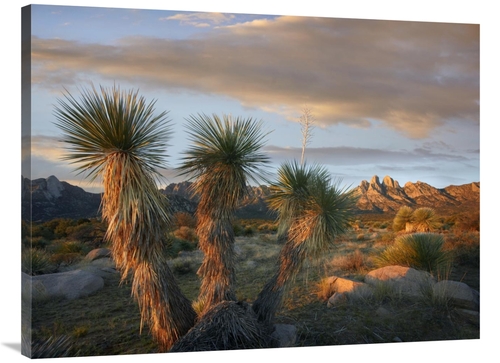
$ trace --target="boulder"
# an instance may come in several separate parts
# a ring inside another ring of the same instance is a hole
[[[424,291],[436,283],[432,275],[425,271],[419,271],[410,267],[396,266],[387,266],[369,272],[365,277],[365,281],[366,283],[374,286],[378,284],[385,283],[389,284],[393,288],[405,295],[412,296],[421,296]]]
[[[457,281],[444,280],[436,283],[433,287],[433,293],[434,297],[441,298],[448,300],[453,306],[461,308],[475,311],[479,311],[479,292],[471,288],[467,284]]]
[[[270,337],[274,338],[277,341],[278,347],[293,347],[296,341],[296,333],[297,329],[294,325],[286,324],[274,324],[274,330]]]
[[[344,293],[353,291],[365,283],[349,279],[333,276],[326,278],[325,283],[329,285],[329,291],[333,292]]]
[[[347,297],[346,293],[335,292],[328,300],[327,305],[328,308],[332,308],[338,306],[336,305],[344,304],[346,301],[347,303]]]
[[[88,260],[93,261],[97,259],[103,258],[107,258],[111,257],[111,252],[109,249],[105,248],[99,248],[91,250],[86,256],[85,259]]]
[[[33,276],[22,273],[22,290],[23,298],[35,300],[43,300],[60,298],[73,299],[78,299],[93,294],[104,287],[104,282],[103,278],[89,272],[81,270],[74,270],[65,272]]]

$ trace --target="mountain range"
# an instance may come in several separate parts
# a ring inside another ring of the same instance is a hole
[[[412,208],[425,207],[432,207],[440,214],[449,214],[467,211],[479,211],[480,193],[480,182],[475,182],[457,186],[451,185],[444,188],[435,188],[423,182],[408,182],[402,187],[390,177],[386,175],[381,181],[375,174],[369,182],[365,180],[353,190],[359,197],[356,207],[358,213],[380,213],[395,214],[403,204]],[[101,194],[87,192],[81,188],[59,180],[54,176],[32,180],[22,177],[22,219],[29,220],[30,213],[33,221],[45,221],[57,218],[92,218],[98,216],[101,198]],[[263,186],[248,187],[247,196],[242,200],[236,214],[240,218],[257,218],[268,219],[276,216],[268,210],[265,199],[270,193],[269,186]],[[182,211],[192,213],[196,211],[197,198],[190,193],[190,182],[185,181],[180,183],[172,183],[160,191],[168,197],[170,207],[173,212]]]

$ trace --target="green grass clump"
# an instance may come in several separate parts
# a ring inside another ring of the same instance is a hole
[[[50,273],[56,271],[52,263],[50,255],[43,250],[33,249],[24,249],[22,252],[21,261],[22,271],[30,275],[38,275]]]
[[[375,262],[379,267],[391,265],[399,265],[427,271],[436,276],[442,276],[450,266],[451,262],[451,255],[443,249],[444,239],[441,235],[429,233],[417,233],[413,234],[402,235],[396,238],[394,245],[390,246],[375,258]]]

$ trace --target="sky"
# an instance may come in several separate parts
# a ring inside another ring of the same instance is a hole
[[[62,134],[54,125],[54,108],[65,90],[78,98],[81,90],[92,85],[136,90],[148,100],[155,100],[157,112],[168,111],[173,128],[173,136],[169,142],[168,169],[164,170],[165,184],[181,181],[175,171],[179,158],[189,145],[185,127],[186,118],[199,114],[227,114],[264,121],[264,132],[269,132],[264,149],[271,159],[269,170],[272,175],[283,161],[300,158],[302,138],[299,120],[304,108],[309,108],[314,118],[314,125],[306,154],[306,162],[323,164],[344,186],[358,186],[362,180],[389,175],[400,183],[423,181],[437,188],[480,181],[480,76],[479,24],[473,23],[356,19],[347,18],[253,14],[205,11],[175,11],[143,9],[45,5],[33,5],[31,38],[32,156],[31,179],[44,178],[52,175],[90,191],[100,191],[100,185],[90,183],[62,158],[65,151],[60,140]]]

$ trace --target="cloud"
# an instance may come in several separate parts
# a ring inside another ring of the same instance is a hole
[[[158,20],[163,21],[179,21],[180,25],[186,26],[205,27],[209,27],[215,25],[219,25],[230,21],[234,19],[234,15],[229,14],[215,13],[179,13],[172,16],[167,17],[163,17]]]
[[[310,147],[306,149],[306,159],[312,162],[328,165],[344,166],[365,165],[376,165],[383,162],[395,169],[399,165],[406,168],[410,165],[414,168],[415,164],[423,164],[427,168],[432,167],[426,163],[453,162],[457,162],[461,163],[469,161],[466,157],[452,153],[440,153],[422,148],[416,148],[411,151],[404,150],[396,151],[372,148],[350,147]],[[300,160],[301,148],[291,147],[266,146],[264,149],[276,163],[293,158]]]
[[[455,24],[293,17],[280,17],[275,19],[263,19],[214,28],[210,31],[182,41],[163,38],[129,37],[113,45],[91,44],[65,40],[32,38],[33,77],[35,85],[42,87],[58,87],[92,77],[133,82],[141,88],[149,87],[174,92],[181,90],[222,96],[237,99],[244,107],[255,107],[279,113],[296,122],[304,103],[311,107],[320,126],[343,124],[355,127],[370,128],[370,120],[378,120],[385,126],[412,138],[423,138],[452,118],[479,123],[479,26],[472,24]],[[174,19],[195,24],[205,21],[200,14],[177,14]],[[219,14],[203,14],[214,24]]]

